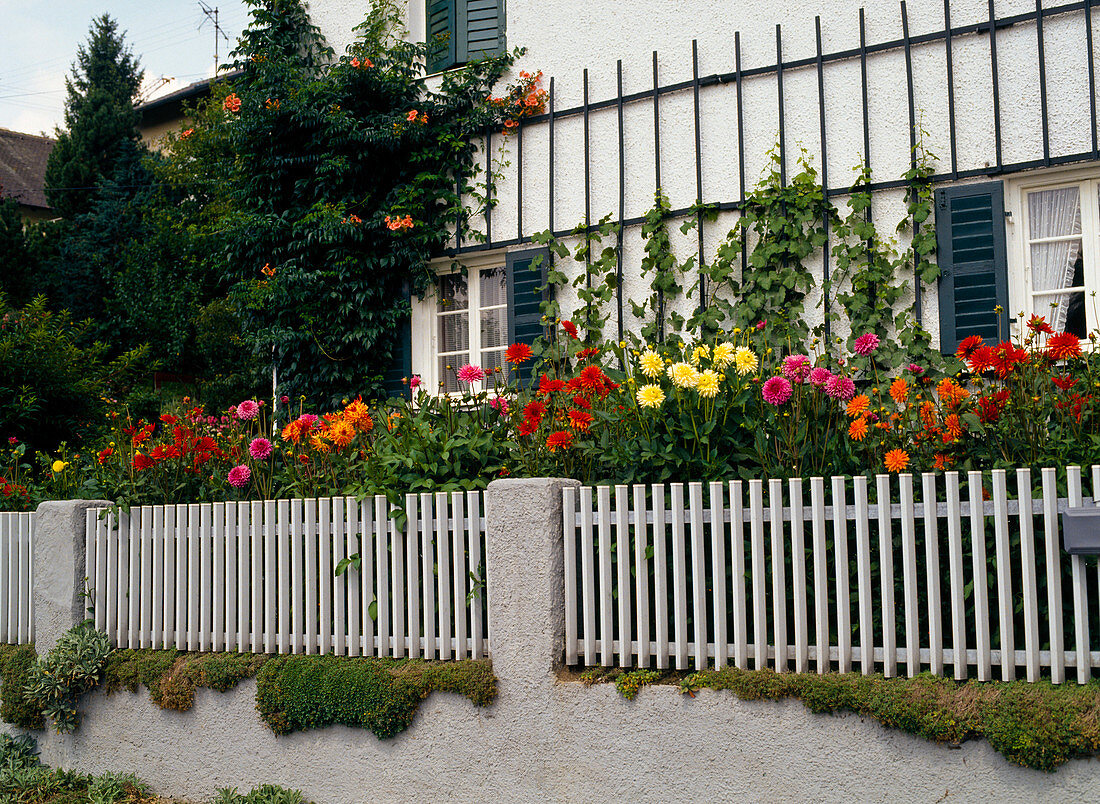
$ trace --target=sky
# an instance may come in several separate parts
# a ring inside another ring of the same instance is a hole
[[[66,77],[75,58],[78,46],[86,41],[92,19],[106,12],[113,16],[145,73],[143,99],[154,98],[214,74],[214,30],[197,0],[0,0],[0,127],[32,134],[53,134],[55,126],[62,125]],[[243,0],[204,0],[209,7],[219,9],[218,20],[230,42],[219,37],[219,57],[223,63],[247,21],[249,15]]]

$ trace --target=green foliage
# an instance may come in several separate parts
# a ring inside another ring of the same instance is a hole
[[[37,269],[36,260],[31,248],[18,202],[12,198],[0,197],[0,292],[4,293],[17,304],[25,303],[30,297],[33,277]]]
[[[66,218],[87,210],[94,191],[101,180],[114,175],[120,161],[131,157],[138,149],[138,115],[132,102],[143,79],[143,72],[118,32],[116,22],[105,14],[93,20],[87,44],[79,48],[71,76],[66,79],[65,130],[57,131],[57,141],[47,162],[45,180],[47,197],[53,209]]]
[[[1100,683],[1055,685],[1048,682],[959,682],[925,673],[913,678],[885,678],[881,675],[777,673],[769,669],[748,671],[729,667],[719,670],[704,669],[686,675],[665,673],[661,681],[678,684],[680,691],[693,697],[698,689],[729,690],[743,700],[776,700],[788,697],[800,699],[813,713],[851,712],[876,719],[886,727],[902,730],[933,741],[954,744],[983,737],[1013,764],[1050,772],[1070,759],[1095,755],[1100,749]],[[622,679],[648,670],[626,672],[595,668],[581,679],[589,683],[613,681],[621,690]],[[657,682],[658,674],[654,673],[644,683]]]
[[[123,688],[135,693],[141,684],[148,688],[152,701],[162,708],[186,712],[193,706],[195,689],[202,687],[224,692],[235,687],[242,680],[255,676],[267,659],[264,655],[222,652],[204,653],[187,653],[174,650],[125,649],[113,652],[107,661],[104,671],[104,689],[108,694]]]
[[[25,697],[30,705],[41,710],[42,714],[50,719],[58,733],[70,733],[79,725],[79,716],[77,708],[79,698],[99,684],[108,657],[112,650],[107,635],[83,624],[75,627],[62,636],[55,647],[45,657],[39,657],[29,669],[25,685]]]
[[[106,397],[124,392],[130,385],[146,355],[146,349],[132,350],[114,359],[108,359],[106,345],[89,339],[90,322],[76,323],[67,311],[52,312],[43,297],[37,298],[23,308],[12,307],[0,291],[0,435],[17,435],[34,448],[52,451],[64,440],[74,441],[94,434],[103,427]]]
[[[271,658],[258,673],[257,707],[263,720],[278,735],[337,724],[368,729],[382,740],[403,732],[412,721],[421,700],[434,690],[463,694],[478,706],[487,706],[496,696],[496,681],[488,663],[479,661],[439,662],[369,658],[349,658],[329,656],[280,656]]]
[[[618,693],[628,700],[633,700],[641,688],[658,680],[660,674],[655,671],[643,668],[625,672],[615,678],[614,682]]]
[[[233,56],[244,75],[231,86],[217,86],[209,104],[198,110],[192,134],[175,139],[168,162],[159,173],[162,179],[190,192],[179,212],[190,236],[205,249],[207,270],[223,281],[246,344],[263,363],[274,359],[282,392],[331,402],[351,393],[380,394],[397,333],[409,314],[409,294],[424,290],[432,277],[427,262],[446,242],[450,227],[464,224],[470,213],[460,200],[477,171],[473,140],[500,117],[485,99],[514,56],[489,58],[445,74],[438,89],[422,81],[427,45],[405,42],[394,27],[402,16],[389,0],[378,1],[346,56],[336,60],[298,0],[274,4],[251,0],[251,22]],[[386,221],[404,220],[408,215],[412,226],[388,227]]]
[[[0,774],[37,767],[40,765],[36,739],[28,735],[13,736],[7,733],[0,733]]]
[[[42,729],[45,725],[41,710],[28,700],[25,689],[25,680],[36,659],[36,653],[33,645],[2,645],[0,649],[0,719],[19,727],[30,729]]]
[[[241,794],[234,788],[223,788],[218,790],[215,798],[211,800],[211,804],[309,804],[299,791],[286,789],[276,785],[260,785],[247,794]]]
[[[13,737],[7,734],[0,734],[0,799],[7,804],[112,804],[120,801],[129,804],[153,804],[155,799],[150,796],[148,786],[132,774],[121,774],[109,772],[96,776],[61,770],[53,770],[39,762],[36,740],[28,736]]]

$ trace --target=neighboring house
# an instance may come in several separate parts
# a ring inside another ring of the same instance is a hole
[[[140,104],[136,108],[140,114],[139,131],[143,141],[149,148],[156,148],[165,135],[177,131],[190,121],[185,112],[185,106],[192,107],[210,94],[213,81],[208,78],[193,83],[156,99]],[[231,72],[219,76],[217,80],[231,80],[237,76],[239,72]]]
[[[45,196],[44,181],[47,160],[56,141],[50,138],[22,133],[0,128],[0,197],[13,198],[19,203],[20,211],[26,221],[45,220],[55,217]]]
[[[843,0],[733,5],[722,0],[645,0],[635,3],[512,0],[506,5],[495,0],[412,0],[406,18],[412,39],[450,31],[452,44],[437,69],[453,67],[479,53],[520,46],[528,50],[515,69],[542,70],[553,88],[551,113],[524,121],[519,134],[506,141],[506,165],[490,217],[476,221],[486,240],[456,239],[454,251],[470,275],[442,274],[435,294],[414,302],[406,370],[424,375],[430,389],[448,377],[442,367],[470,361],[495,366],[506,343],[540,331],[528,288],[517,288],[513,270],[532,257],[531,235],[549,228],[564,236],[579,222],[595,222],[608,213],[624,227],[621,268],[626,298],[643,299],[641,220],[659,186],[684,218],[697,199],[720,206],[719,218],[677,242],[686,254],[699,248],[708,261],[736,219],[741,202],[768,165],[768,152],[778,141],[787,177],[793,174],[800,147],[805,147],[835,205],[843,209],[853,169],[865,158],[872,171],[875,222],[885,235],[907,214],[901,177],[910,167],[916,131],[924,129],[924,146],[936,156],[935,203],[941,279],[914,292],[911,274],[905,299],[946,352],[967,335],[1021,331],[1024,317],[1034,312],[1081,336],[1100,325],[1100,306],[1091,295],[1100,288],[1100,150],[1097,143],[1096,26],[1091,2],[912,0],[908,6]],[[338,0],[313,0],[310,11],[338,53],[351,40],[362,6]],[[607,328],[636,329],[628,303],[613,312]],[[815,268],[819,288],[833,266],[819,256]],[[806,303],[811,325],[821,320],[817,297]],[[500,132],[488,136],[490,153],[501,147]]]

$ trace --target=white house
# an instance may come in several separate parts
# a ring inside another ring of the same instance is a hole
[[[455,254],[469,269],[469,287],[461,276],[440,278],[442,297],[414,301],[408,372],[421,373],[434,387],[446,363],[496,363],[507,341],[525,335],[531,311],[518,308],[508,268],[532,254],[531,234],[550,228],[561,233],[609,214],[624,223],[621,269],[626,297],[648,295],[638,273],[643,251],[638,226],[660,185],[674,209],[685,210],[697,201],[720,205],[721,214],[677,245],[710,256],[734,223],[739,204],[767,167],[767,151],[778,143],[788,171],[804,146],[836,205],[841,206],[855,166],[867,159],[875,191],[872,213],[881,231],[888,232],[905,217],[906,193],[899,178],[910,168],[915,129],[923,128],[925,148],[935,155],[937,259],[944,273],[938,283],[921,287],[903,299],[946,350],[973,332],[996,338],[1000,326],[1022,327],[1018,314],[1035,312],[1082,336],[1100,324],[1100,307],[1091,294],[1100,287],[1100,162],[1097,139],[1095,50],[1100,32],[1091,0],[913,0],[910,5],[849,0],[813,0],[801,3],[641,0],[632,4],[546,0],[414,0],[408,4],[408,29],[414,39],[449,29],[456,44],[441,67],[452,66],[484,49],[521,46],[528,50],[517,66],[553,78],[552,112],[530,120],[505,145],[509,165],[497,187],[498,204],[480,224],[486,243],[455,242]],[[339,53],[348,43],[365,5],[351,0],[313,0],[310,12]],[[614,310],[608,327],[635,328],[628,304],[622,317]],[[819,288],[831,266],[820,254],[814,266]],[[499,134],[487,143],[492,154],[502,146]]]

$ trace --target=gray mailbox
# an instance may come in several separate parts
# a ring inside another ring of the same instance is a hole
[[[1066,552],[1075,555],[1100,555],[1100,507],[1084,507],[1065,510],[1062,514],[1063,536],[1063,545]]]

